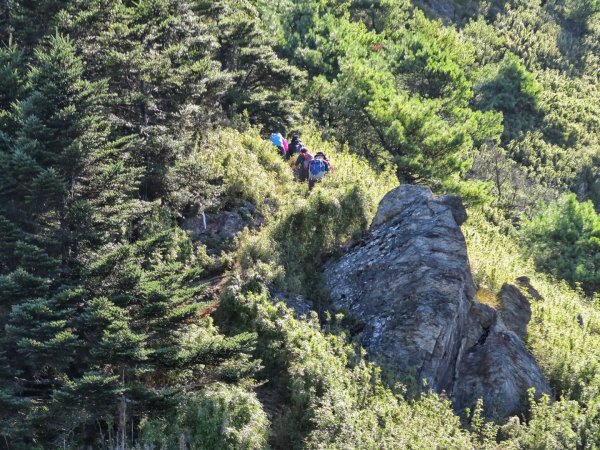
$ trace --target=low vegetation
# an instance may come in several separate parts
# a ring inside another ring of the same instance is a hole
[[[600,449],[600,342],[599,265],[600,146],[598,134],[600,10],[597,0],[523,1],[289,0],[45,0],[37,2],[8,1],[0,5],[0,414],[0,447],[9,449],[356,448]],[[463,227],[480,300],[501,308],[494,296],[504,283],[526,275],[540,296],[533,295],[527,344],[553,387],[554,396],[536,400],[532,392],[521,414],[496,423],[484,420],[481,401],[459,418],[445,396],[412,390],[411,380],[400,380],[368,360],[348,332],[348,318],[329,314],[321,269],[325,261],[365,235],[382,196],[400,182],[419,182],[438,192],[461,193],[471,216]],[[307,147],[328,154],[336,170],[310,192],[265,138],[271,131],[300,132]],[[181,224],[203,215],[235,214],[246,225],[233,238],[193,241]],[[316,310],[300,318],[282,300],[309,301]]]

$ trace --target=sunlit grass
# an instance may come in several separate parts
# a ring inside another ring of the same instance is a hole
[[[475,298],[476,301],[486,304],[491,307],[495,309],[500,309],[502,305],[501,301],[498,298],[496,292],[485,288],[479,288],[476,293]]]

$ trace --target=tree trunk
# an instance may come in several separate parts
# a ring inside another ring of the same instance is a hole
[[[119,405],[119,422],[118,426],[117,447],[118,450],[125,450],[126,442],[126,399],[124,393],[121,397],[121,401]],[[123,368],[122,375],[122,386],[124,387],[125,372]]]

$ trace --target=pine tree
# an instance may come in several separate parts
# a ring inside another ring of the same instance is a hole
[[[9,134],[16,128],[14,109],[15,103],[22,98],[25,92],[25,82],[24,84],[25,72],[24,55],[14,43],[9,39],[4,47],[0,47],[0,134]],[[0,141],[7,138],[0,135]]]
[[[211,54],[204,40],[184,30],[189,17],[179,15],[180,35],[171,35],[171,28],[151,15],[157,11],[186,11],[173,3],[154,1],[126,11],[140,23],[129,22],[144,38],[134,35],[129,43],[140,51],[152,23],[172,45],[179,45],[180,55],[172,46],[137,75],[156,84],[144,100],[137,97],[139,85],[121,85],[123,98],[107,95],[123,79],[87,81],[85,76],[106,69],[98,66],[88,71],[70,39],[57,34],[35,52],[35,60],[27,77],[28,94],[16,106],[17,129],[0,142],[0,226],[5,233],[0,241],[0,302],[7,310],[1,315],[0,398],[2,405],[13,405],[20,421],[12,413],[0,417],[0,432],[15,445],[69,440],[77,428],[76,443],[94,445],[96,432],[85,430],[96,421],[123,446],[125,428],[147,415],[158,415],[176,407],[182,392],[206,380],[242,377],[256,368],[247,356],[255,338],[250,333],[227,339],[202,315],[203,274],[188,236],[178,228],[172,212],[150,200],[162,191],[148,188],[150,177],[154,186],[166,184],[161,174],[181,151],[192,144],[194,120],[179,124],[189,109],[208,107],[209,98],[195,93],[206,81],[206,68],[215,68],[209,57],[199,63],[193,57]],[[162,72],[164,63],[189,51],[183,60]],[[134,126],[125,126],[116,113],[122,113]],[[125,112],[128,100],[142,107]],[[165,108],[158,110],[149,107],[150,103]],[[180,80],[167,80],[170,75],[179,76]],[[121,69],[137,73],[132,66]],[[137,64],[145,57],[139,53]]]
[[[274,50],[274,40],[265,32],[256,7],[246,0],[220,0],[197,6],[199,13],[210,20],[219,44],[218,57],[223,69],[233,76],[233,83],[224,96],[222,102],[225,111],[229,117],[246,112],[254,122],[273,130],[277,129],[282,130],[289,129],[294,122],[298,120],[300,107],[299,103],[293,99],[292,86],[299,88],[303,76],[301,72],[287,61],[279,57]]]
[[[109,79],[109,90],[113,95],[113,119],[122,134],[137,134],[137,144],[133,155],[145,170],[141,193],[145,199],[155,199],[165,194],[164,176],[167,168],[180,155],[189,150],[198,131],[221,119],[221,110],[215,107],[230,81],[214,59],[215,42],[208,29],[191,9],[188,1],[168,0],[143,0],[131,5],[118,1],[88,1],[78,0],[71,8],[66,30],[83,43],[82,54],[91,79]]]
[[[5,27],[1,27],[7,34],[15,37],[16,43],[28,51],[34,49],[37,44],[48,32],[52,32],[55,24],[57,15],[61,10],[67,6],[70,0],[23,0],[15,1],[9,0],[1,2],[0,11]],[[7,37],[0,35],[0,37],[6,41]]]
[[[81,270],[93,247],[94,225],[119,220],[128,209],[126,202],[121,202],[118,219],[96,200],[100,186],[93,182],[100,174],[109,172],[135,185],[135,172],[124,170],[114,151],[116,144],[110,143],[108,122],[100,117],[105,85],[83,81],[83,63],[76,57],[73,43],[66,38],[58,35],[48,40],[46,49],[37,49],[34,67],[28,73],[29,95],[17,105],[18,128],[12,137],[7,136],[0,152],[0,198],[0,222],[7,233],[3,239],[2,270],[0,277],[0,296],[3,304],[11,309],[2,319],[3,329],[0,336],[6,360],[11,361],[9,372],[14,380],[11,386],[6,375],[2,384],[8,402],[19,403],[19,399],[31,399],[24,423],[30,424],[28,434],[33,436],[36,428],[44,426],[45,410],[50,393],[61,386],[73,370],[77,354],[85,346],[74,326],[82,303]],[[14,428],[4,432],[9,435],[19,430]],[[124,195],[113,194],[114,199]]]

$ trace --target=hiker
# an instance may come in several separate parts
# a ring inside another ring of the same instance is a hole
[[[333,172],[333,168],[331,164],[326,156],[323,152],[318,152],[312,161],[310,161],[309,167],[308,186],[310,191],[312,190],[317,181],[322,180],[327,173]]]
[[[298,172],[298,181],[305,181],[308,179],[310,162],[312,161],[313,157],[310,153],[306,147],[302,147],[299,155],[295,163],[295,167],[297,168]]]
[[[278,148],[278,152],[285,160],[287,153],[285,149],[284,143],[284,139],[281,133],[272,133],[270,136],[271,143]]]
[[[300,151],[303,146],[298,133],[294,133],[288,148],[288,159],[294,157],[294,155],[300,153]]]
[[[289,146],[288,142],[286,138],[282,136],[282,143],[284,150],[285,154],[285,158],[286,160],[289,159]]]

